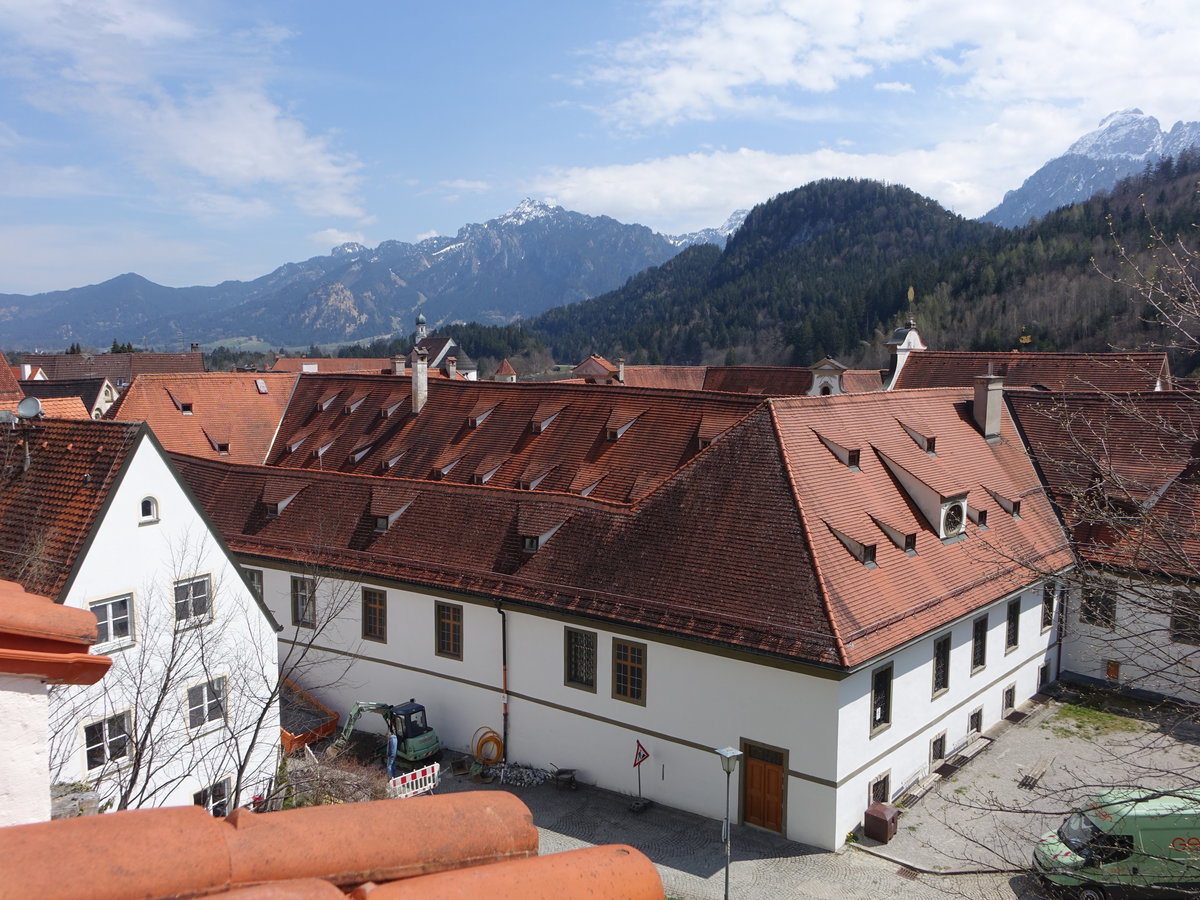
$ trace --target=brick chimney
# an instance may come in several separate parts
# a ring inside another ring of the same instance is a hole
[[[1001,433],[1001,409],[1003,402],[1003,377],[988,374],[974,377],[974,386],[973,418],[976,425],[987,440],[993,441],[999,438]]]
[[[455,380],[457,376],[457,359],[453,356],[448,356],[446,359],[446,370],[447,378],[451,380]]]
[[[405,356],[398,354],[392,357],[393,370],[393,374],[398,375],[404,375],[406,367],[406,361]]]
[[[428,352],[423,348],[416,348],[413,352],[413,359],[411,388],[412,392],[412,414],[416,415],[420,413],[428,398]]]
[[[617,369],[617,374],[616,378],[619,383],[624,384],[625,378],[625,360],[621,358],[616,359]]]

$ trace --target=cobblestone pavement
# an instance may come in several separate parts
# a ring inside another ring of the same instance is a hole
[[[1040,896],[1034,884],[1019,871],[1029,861],[1035,836],[1061,822],[1067,811],[1097,785],[1121,783],[1169,786],[1182,768],[1200,768],[1200,734],[1166,734],[1161,724],[1148,717],[1089,715],[1053,701],[1032,711],[1024,721],[995,730],[990,747],[901,816],[897,837],[885,847],[870,842],[835,853],[819,851],[751,827],[732,827],[731,896],[743,900],[795,898],[878,900],[882,897],[1032,900]],[[542,854],[599,844],[626,843],[638,848],[657,865],[669,898],[708,900],[724,896],[724,861],[720,822],[654,804],[641,813],[631,813],[629,797],[582,785],[577,791],[557,790],[552,783],[504,788],[497,782],[485,786],[446,773],[439,791],[510,789],[530,807],[541,836]],[[1044,771],[1033,790],[1019,786],[1024,775]],[[1131,755],[1141,768],[1131,770]]]
[[[628,843],[645,853],[657,866],[669,898],[704,900],[724,897],[724,855],[720,822],[654,804],[641,813],[631,813],[629,797],[585,786],[576,791],[556,790],[553,783],[510,789],[530,807],[540,834],[540,852],[545,854],[599,844]],[[822,852],[754,828],[733,826],[729,895],[740,900],[777,900],[791,897],[824,900],[872,900],[888,895],[918,899],[959,897],[989,900],[1019,896],[1021,887],[1007,874],[956,876],[920,875],[852,848],[840,853]],[[439,793],[462,790],[502,790],[498,782],[487,785],[474,784],[467,778],[444,774]]]

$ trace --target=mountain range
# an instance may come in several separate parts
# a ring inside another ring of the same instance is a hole
[[[1048,162],[1027,178],[1020,188],[1007,192],[1002,202],[983,216],[982,221],[1009,228],[1019,227],[1060,207],[1085,200],[1103,191],[1111,190],[1122,178],[1140,173],[1167,157],[1176,157],[1185,150],[1200,145],[1200,122],[1176,122],[1169,132],[1164,132],[1157,119],[1135,108],[1111,113],[1100,122],[1098,128],[1075,141],[1064,154]]]
[[[8,348],[60,348],[73,342],[102,347],[117,339],[144,346],[173,347],[198,342],[262,339],[271,345],[346,342],[410,333],[417,312],[423,313],[431,327],[454,321],[504,323],[529,317],[547,309],[610,291],[638,272],[668,260],[683,249],[705,242],[722,246],[747,213],[734,213],[723,226],[685,235],[663,236],[642,225],[621,223],[606,216],[594,217],[527,199],[507,213],[484,223],[464,225],[455,236],[434,236],[415,244],[390,240],[371,248],[355,243],[341,244],[328,255],[285,265],[251,282],[229,281],[210,287],[169,288],[127,273],[100,284],[36,295],[0,295],[0,325]]]
[[[942,271],[947,250],[985,243],[996,225],[1026,229],[1031,220],[1113,188],[1126,175],[1149,172],[1200,143],[1200,122],[1178,122],[1166,133],[1155,118],[1133,109],[1114,113],[1027,179],[979,222],[968,222],[901,188],[880,198],[881,210],[895,200],[902,209],[883,212],[878,222],[859,216],[858,199],[876,190],[857,182],[830,182],[786,194],[784,221],[775,221],[780,198],[734,214],[720,227],[675,236],[526,199],[505,215],[415,243],[387,240],[373,248],[350,242],[306,261],[286,264],[259,279],[183,288],[163,287],[130,272],[100,284],[32,296],[0,294],[0,331],[8,348],[59,349],[75,342],[102,347],[114,340],[171,349],[193,342],[262,346],[365,343],[407,336],[419,311],[433,328],[445,330],[454,323],[527,324],[568,360],[597,348],[665,361],[806,359],[811,352],[845,352],[897,302],[894,294],[885,302],[861,296],[864,283],[891,291],[899,279],[913,285],[935,275],[953,284],[975,270],[960,258],[960,272]],[[630,327],[623,305],[659,292],[659,312],[677,323],[669,340],[653,325],[649,332]],[[756,306],[764,278],[772,282],[769,313]],[[522,329],[491,333],[489,347],[514,340]],[[722,311],[725,298],[757,297],[750,306]],[[905,228],[927,229],[943,238],[910,241]],[[787,244],[766,252],[780,234]],[[762,318],[743,322],[751,308]],[[806,257],[804,248],[830,254]],[[912,221],[897,227],[891,215]],[[914,210],[932,218],[918,223]]]

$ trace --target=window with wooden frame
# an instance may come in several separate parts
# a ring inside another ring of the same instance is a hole
[[[247,568],[243,570],[252,593],[257,600],[262,601],[264,596],[263,589],[263,574],[262,570]]]
[[[892,686],[893,666],[889,664],[874,671],[871,676],[872,692],[872,701],[870,730],[872,735],[890,726],[892,717]]]
[[[316,583],[314,578],[294,576],[291,579],[291,600],[292,622],[295,627],[315,628],[316,620]]]
[[[1020,599],[1018,598],[1009,602],[1007,607],[1006,624],[1006,652],[1016,649],[1019,643],[1020,607]]]
[[[1110,591],[1100,588],[1084,588],[1079,613],[1080,622],[1104,630],[1111,631],[1115,629],[1116,623],[1116,596]]]
[[[646,699],[646,681],[647,649],[645,644],[614,638],[612,646],[613,667],[612,680],[612,694],[615,699],[645,705]]]
[[[564,683],[568,686],[594,692],[596,688],[596,664],[597,636],[595,632],[585,631],[572,628],[564,628],[565,641],[564,656]]]
[[[935,697],[947,691],[950,685],[950,665],[951,635],[947,634],[935,640],[933,652],[933,678],[932,693]]]
[[[986,666],[987,650],[988,617],[986,615],[976,619],[973,623],[972,648],[972,674],[981,670]]]
[[[362,588],[362,635],[364,639],[386,643],[387,637],[387,596],[385,591],[371,588]]]
[[[1053,628],[1056,609],[1059,602],[1059,588],[1056,582],[1047,582],[1044,586],[1043,591],[1041,615],[1041,629],[1043,633]]]
[[[435,613],[436,634],[435,639],[435,653],[439,656],[461,660],[463,656],[463,608],[459,605],[440,602],[436,604]]]
[[[1193,597],[1180,597],[1172,604],[1170,623],[1170,638],[1174,642],[1200,646],[1200,606]]]

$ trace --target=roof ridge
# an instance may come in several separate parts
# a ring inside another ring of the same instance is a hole
[[[780,463],[791,491],[793,502],[814,573],[822,610],[829,627],[829,633],[833,636],[840,664],[844,666],[849,665],[845,644],[837,627],[821,566],[814,548],[812,537],[800,500],[798,488],[791,468],[786,459],[785,445],[776,414],[774,402],[769,402],[768,407]],[[795,399],[793,398],[771,398],[776,399]]]

